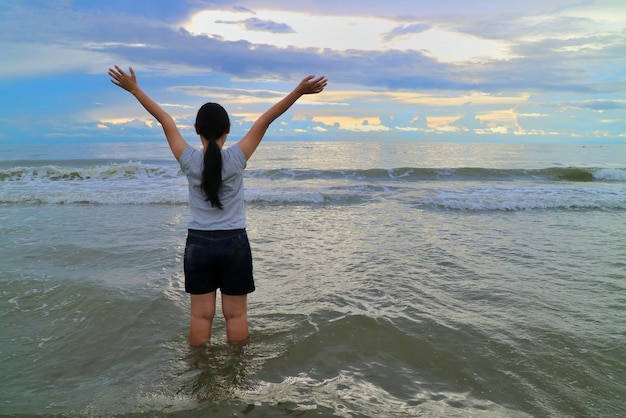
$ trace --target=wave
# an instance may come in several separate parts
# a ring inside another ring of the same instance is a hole
[[[130,161],[125,163],[109,163],[94,165],[83,167],[70,167],[55,165],[29,166],[16,166],[0,170],[0,182],[21,181],[36,180],[36,179],[52,181],[99,180],[103,180],[151,178],[164,177],[169,178],[178,176],[178,169],[172,170],[171,167],[157,166]]]
[[[418,207],[430,207],[443,210],[478,211],[523,211],[546,210],[604,210],[613,211],[626,210],[626,190],[622,189],[591,188],[547,185],[542,185],[527,187],[510,187],[500,185],[496,186],[477,186],[462,188],[439,189],[430,197],[419,202]]]
[[[246,171],[246,177],[251,178],[271,180],[292,180],[341,179],[355,181],[393,180],[398,181],[420,181],[473,180],[488,181],[521,180],[572,181],[576,182],[597,181],[626,181],[626,168],[600,168],[556,167],[537,169],[504,169],[473,167],[441,168],[398,167],[400,168],[344,169],[325,170],[307,169],[292,169],[282,168],[265,170],[259,169]],[[177,165],[156,165],[130,161],[119,163],[105,163],[82,167],[69,167],[52,164],[37,166],[17,166],[0,169],[0,182],[23,181],[39,179],[52,181],[83,180],[113,180],[171,178],[182,176]]]
[[[502,169],[471,167],[451,168],[427,168],[402,167],[387,169],[380,168],[347,170],[276,169],[264,170],[255,170],[248,172],[247,177],[274,180],[288,179],[292,180],[341,179],[357,181],[393,180],[398,181],[444,181],[448,180],[461,181],[466,180],[495,181],[520,180],[573,181],[577,182],[596,181],[626,181],[626,169],[616,168],[593,168],[557,167],[538,169]]]
[[[620,183],[626,182],[626,168],[593,168],[555,167],[539,169],[452,168],[448,169],[404,167],[388,169],[380,168],[353,170],[273,169],[269,170],[251,169],[246,172],[246,203],[254,206],[303,205],[312,206],[364,204],[391,200],[420,207],[453,210],[501,210],[508,211],[550,209],[585,209],[626,210],[626,192]],[[60,165],[47,163],[39,165],[6,167],[0,170],[0,204],[18,204],[175,205],[187,205],[187,180],[176,164],[150,164],[133,161],[115,163],[76,161]]]
[[[159,166],[130,161],[126,163],[110,163],[79,167],[48,165],[24,167],[20,166],[0,170],[0,203],[63,204],[182,204],[187,202],[186,192],[187,186],[186,180],[177,166]]]

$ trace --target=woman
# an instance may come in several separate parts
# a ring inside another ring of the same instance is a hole
[[[249,242],[246,234],[243,192],[243,172],[247,162],[258,146],[270,124],[292,106],[302,95],[321,93],[327,84],[327,78],[310,76],[303,79],[294,90],[260,116],[247,133],[237,144],[226,149],[222,149],[230,130],[230,123],[226,111],[217,103],[207,103],[199,109],[196,119],[195,128],[203,146],[202,151],[190,146],[182,137],[172,117],[139,88],[134,71],[131,66],[128,74],[116,66],[108,71],[112,83],[133,94],[139,102],[161,125],[173,155],[178,161],[189,182],[189,202],[191,214],[184,258],[185,288],[191,299],[191,315],[189,337],[190,346],[198,346],[210,341],[213,321],[216,308],[216,292],[219,288],[222,296],[222,310],[226,323],[228,341],[234,343],[245,342],[249,336],[247,316],[247,294],[255,290],[252,272],[252,261]]]

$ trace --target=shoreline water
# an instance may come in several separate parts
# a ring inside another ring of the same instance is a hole
[[[225,344],[223,323],[217,319],[213,345],[203,350],[191,350],[186,343],[188,300],[182,288],[182,252],[188,216],[185,200],[185,185],[168,153],[129,145],[124,154],[98,149],[67,154],[62,163],[51,153],[17,156],[11,161],[29,161],[27,175],[0,178],[0,235],[2,239],[0,312],[0,414],[87,416],[115,415],[356,416],[576,416],[619,417],[626,408],[622,395],[626,378],[622,316],[626,286],[623,214],[626,206],[624,180],[593,176],[605,168],[620,173],[626,168],[615,153],[581,153],[577,147],[546,148],[425,145],[381,147],[377,144],[270,143],[251,161],[246,181],[248,228],[254,255],[257,291],[250,296],[251,344],[238,351]],[[81,175],[97,172],[88,181],[52,174],[32,175],[32,167],[64,167]],[[544,170],[562,170],[571,166],[593,174],[590,181],[548,176]],[[422,172],[473,167],[469,174],[444,179]],[[23,165],[4,161],[0,169],[4,173]],[[23,200],[6,198],[20,192]]]

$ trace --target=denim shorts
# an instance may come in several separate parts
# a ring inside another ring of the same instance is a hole
[[[186,292],[192,294],[206,294],[220,289],[221,293],[228,295],[243,295],[253,292],[255,288],[252,271],[252,258],[250,245],[245,229],[218,231],[203,231],[190,229],[188,232],[184,257],[185,287]]]

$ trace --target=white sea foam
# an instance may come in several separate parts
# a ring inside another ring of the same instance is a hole
[[[432,197],[427,199],[422,203],[445,209],[479,211],[518,211],[551,209],[570,210],[595,209],[621,210],[626,209],[626,190],[622,190],[591,187],[574,187],[566,185],[541,185],[539,186],[479,186],[452,188],[445,188],[437,190]]]
[[[245,172],[246,201],[250,204],[271,205],[317,205],[356,204],[366,201],[404,200],[423,207],[432,207],[456,210],[501,210],[508,211],[554,209],[566,210],[581,209],[621,210],[626,208],[624,189],[618,184],[626,180],[626,170],[619,168],[579,168],[568,166],[557,166],[533,169],[464,167],[438,168],[402,167],[398,168],[306,169],[279,166],[275,168],[251,168]],[[148,163],[137,161],[116,162],[81,160],[48,162],[24,161],[13,166],[5,162],[0,172],[0,203],[13,204],[182,205],[187,203],[187,181],[175,161]]]
[[[594,179],[600,180],[611,181],[626,181],[626,170],[622,169],[608,168],[603,168],[595,171],[593,174]]]

